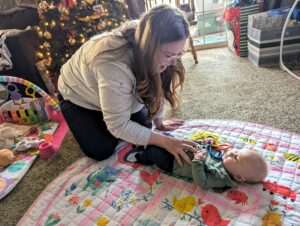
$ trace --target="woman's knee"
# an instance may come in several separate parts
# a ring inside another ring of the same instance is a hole
[[[116,142],[112,142],[104,144],[99,144],[98,146],[90,145],[81,146],[81,148],[85,155],[96,160],[101,161],[106,159],[113,155],[115,149],[117,145],[117,140]]]

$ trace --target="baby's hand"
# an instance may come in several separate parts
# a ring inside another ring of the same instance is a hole
[[[215,139],[214,138],[208,137],[209,138],[205,138],[204,141],[205,144],[212,145],[216,143]]]
[[[206,153],[202,151],[196,151],[198,152],[194,153],[194,159],[201,160],[205,160],[205,157]]]

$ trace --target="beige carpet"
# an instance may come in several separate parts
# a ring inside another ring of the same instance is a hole
[[[300,81],[295,79],[291,76],[277,68],[258,68],[251,63],[247,58],[239,58],[225,48],[208,50],[198,52],[199,64],[195,65],[189,52],[183,57],[187,72],[187,77],[184,89],[182,93],[182,107],[172,114],[168,113],[169,117],[175,117],[187,119],[205,118],[242,120],[250,122],[259,123],[293,132],[300,133]],[[55,157],[45,160],[37,159],[29,171],[13,191],[0,202],[0,225],[15,225],[45,187],[65,169],[75,161],[82,156],[78,145],[70,133],[66,137],[59,153]]]

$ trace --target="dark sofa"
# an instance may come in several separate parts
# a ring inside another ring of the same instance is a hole
[[[39,23],[39,19],[38,15],[37,10],[36,8],[25,8],[22,10],[14,11],[14,12],[7,14],[0,14],[0,30],[9,29],[18,29],[22,30],[26,28],[28,26],[38,25]]]
[[[5,42],[12,56],[11,61],[12,59],[13,67],[11,70],[0,71],[0,75],[9,75],[23,78],[32,82],[47,92],[49,92],[35,66],[38,60],[36,57],[36,50],[40,41],[36,33],[33,29],[24,29],[28,26],[34,26],[39,24],[39,19],[37,9],[33,8],[25,8],[25,9],[13,12],[9,14],[0,15],[0,30],[15,29],[21,29],[12,35],[10,35],[6,38]]]

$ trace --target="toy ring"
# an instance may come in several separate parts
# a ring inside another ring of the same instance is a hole
[[[214,150],[216,151],[227,150],[231,148],[232,148],[232,146],[228,144],[223,143],[225,144],[220,144],[215,147]]]
[[[226,151],[231,148],[232,148],[232,146],[228,144],[220,144],[217,146],[210,146],[208,147],[208,151],[211,157],[218,159],[222,159],[222,157],[224,153],[224,151]]]
[[[28,86],[25,90],[26,95],[31,96],[34,100],[35,96],[35,91],[36,93],[35,89],[31,88],[33,87]]]
[[[214,153],[213,147],[211,146],[209,146],[208,149],[208,151],[211,157],[214,158],[218,159],[222,159],[223,153],[221,150],[218,150]]]

